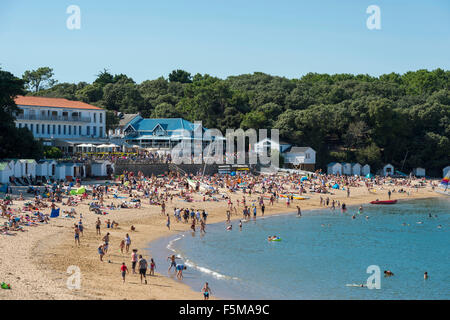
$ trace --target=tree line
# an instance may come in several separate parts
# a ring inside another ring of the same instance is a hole
[[[136,83],[132,78],[124,74],[113,74],[106,70],[100,71],[92,83],[55,83],[52,68],[45,67],[25,72],[22,78],[27,94],[78,100],[105,108],[107,112],[107,127],[111,128],[119,122],[115,112],[139,113],[144,117],[160,118],[181,117],[191,121],[202,121],[205,128],[216,128],[224,132],[228,128],[280,129],[280,139],[298,146],[309,146],[317,150],[317,166],[324,169],[330,161],[369,163],[374,170],[389,162],[406,173],[418,166],[426,168],[428,174],[440,176],[442,168],[448,165],[450,154],[450,72],[441,69],[409,71],[403,74],[391,73],[376,77],[368,75],[309,73],[297,79],[290,79],[258,72],[234,76],[223,79],[206,74],[192,74],[183,70],[174,70],[168,76]]]

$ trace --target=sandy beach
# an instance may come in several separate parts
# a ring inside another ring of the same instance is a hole
[[[202,195],[194,194],[194,202],[188,203],[177,197],[167,203],[166,212],[170,214],[171,222],[170,232],[166,226],[167,218],[161,214],[161,206],[150,205],[146,199],[142,199],[142,209],[105,210],[110,214],[101,216],[89,211],[88,200],[76,206],[77,218],[64,218],[63,214],[57,218],[51,219],[50,223],[32,227],[27,227],[25,232],[18,232],[14,235],[0,235],[0,249],[2,253],[0,257],[0,282],[11,283],[12,290],[0,290],[0,299],[179,299],[203,299],[200,289],[193,290],[173,275],[168,277],[167,269],[170,263],[157,260],[155,276],[147,276],[148,285],[140,284],[139,274],[129,274],[125,284],[121,282],[120,265],[124,261],[131,270],[131,249],[135,248],[149,260],[146,250],[148,243],[159,238],[182,232],[189,229],[190,225],[176,221],[173,217],[173,207],[183,207],[205,209],[208,213],[207,224],[226,221],[227,201],[202,201]],[[304,210],[322,208],[319,200],[320,196],[344,202],[347,206],[358,204],[368,206],[370,201],[378,199],[387,199],[387,187],[377,186],[375,192],[369,193],[366,187],[352,188],[350,198],[344,190],[333,190],[334,195],[306,194],[311,198],[306,200],[294,200],[288,208],[283,198],[271,206],[267,200],[265,215],[269,215],[296,211],[297,204]],[[404,188],[411,193],[392,193],[392,199],[409,199],[435,197],[441,197],[428,186],[423,188]],[[70,275],[67,271],[68,266],[78,266],[81,271],[81,289],[70,290],[67,286],[67,280]],[[79,213],[83,213],[84,234],[80,237],[81,245],[77,246],[74,241],[73,226],[79,219]],[[100,262],[97,248],[106,232],[111,232],[109,251]],[[130,252],[122,254],[118,245],[128,232],[131,238]],[[113,229],[107,229],[104,222],[108,219],[118,222],[119,226]],[[102,223],[101,236],[96,235],[95,223],[100,216]],[[231,219],[242,218],[242,204],[237,209],[237,215],[233,214]],[[233,202],[243,197],[240,191],[231,195]],[[121,203],[110,194],[105,203]],[[12,208],[22,207],[25,201],[14,201]],[[247,196],[248,203],[257,199],[257,195]],[[59,208],[69,210],[74,207],[64,206],[58,203]],[[131,224],[135,226],[136,231],[130,231]],[[49,213],[50,207],[42,212]]]

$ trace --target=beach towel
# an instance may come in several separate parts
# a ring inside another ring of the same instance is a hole
[[[60,208],[56,209],[52,209],[51,213],[50,218],[55,218],[59,216]]]

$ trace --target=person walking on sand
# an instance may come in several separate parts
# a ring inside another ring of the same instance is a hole
[[[150,263],[150,270],[149,275],[154,276],[154,272],[156,268],[156,265],[153,259],[154,258],[151,258]]]
[[[120,269],[121,271],[122,276],[123,280],[123,283],[125,283],[126,272],[127,273],[129,273],[127,266],[126,267],[125,262],[123,262]]]
[[[169,230],[170,230],[170,217],[168,213],[167,216],[167,220],[166,225]]]
[[[138,257],[137,253],[137,249],[133,249],[132,251],[131,258],[132,266],[132,270],[133,274],[136,274],[136,271],[135,270],[138,258],[136,257]]]
[[[103,240],[106,246],[104,249],[105,253],[107,252],[107,248],[109,243],[109,237],[110,233],[109,232],[103,237],[102,241]]]
[[[146,284],[147,284],[146,273],[148,265],[147,261],[141,256],[143,255],[139,255],[139,262],[138,260],[139,271],[141,283],[142,285],[142,281],[144,277],[145,283]]]
[[[80,246],[80,232],[78,226],[75,225],[74,230],[75,244],[79,246]]]
[[[101,227],[101,222],[99,217],[96,222],[96,235],[101,235],[100,229]]]
[[[206,282],[202,289],[203,294],[204,298],[204,300],[208,300],[210,295],[211,293],[212,295],[212,292],[208,284],[208,282]]]
[[[100,261],[103,261],[103,257],[105,253],[104,252],[103,248],[103,244],[99,244],[101,245],[98,247],[98,253],[100,257]]]
[[[131,239],[128,233],[127,233],[125,237],[126,252],[127,252],[128,254],[129,250],[131,243]]]
[[[119,246],[120,248],[120,250],[123,255],[124,252],[123,251],[125,247],[125,241],[126,240],[122,239]]]

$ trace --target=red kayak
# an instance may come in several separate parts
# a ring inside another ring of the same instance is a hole
[[[393,204],[397,203],[397,200],[378,200],[376,201],[372,201],[369,203],[374,204]]]

